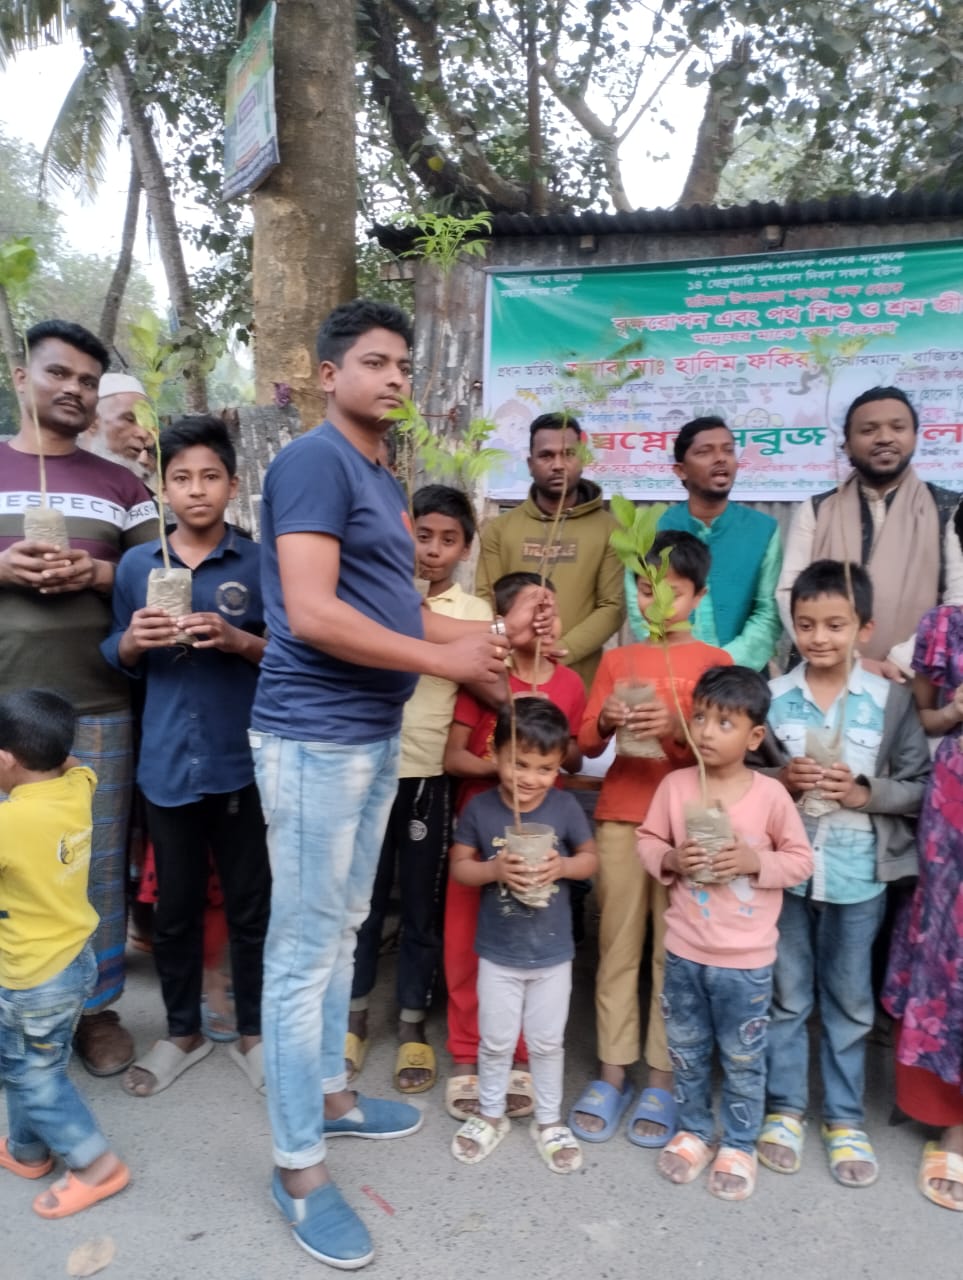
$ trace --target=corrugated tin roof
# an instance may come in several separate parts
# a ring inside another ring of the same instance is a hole
[[[756,229],[770,225],[802,226],[826,223],[856,224],[963,217],[963,190],[915,190],[883,196],[852,195],[824,200],[791,201],[786,203],[754,201],[746,205],[725,207],[696,205],[669,209],[638,210],[614,213],[590,211],[540,216],[524,214],[498,214],[493,217],[492,231],[487,238],[700,232]],[[387,248],[396,252],[409,246],[415,231],[380,225],[368,232]]]

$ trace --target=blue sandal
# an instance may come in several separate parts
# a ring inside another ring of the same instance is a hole
[[[614,1135],[622,1118],[633,1097],[634,1090],[627,1078],[623,1084],[621,1091],[601,1080],[595,1080],[586,1085],[569,1114],[569,1128],[580,1140],[591,1143],[601,1143],[607,1141]],[[602,1119],[604,1123],[602,1130],[590,1131],[585,1129],[575,1121],[576,1113],[585,1113]]]
[[[206,1038],[217,1042],[228,1043],[236,1041],[240,1038],[234,1016],[229,1013],[220,1013],[214,1010],[208,1003],[206,996],[202,995],[201,1000],[201,1021],[202,1031]]]
[[[647,1087],[641,1091],[638,1102],[630,1117],[627,1128],[627,1136],[630,1142],[640,1147],[652,1149],[665,1147],[676,1131],[676,1103],[671,1093],[661,1088]],[[647,1121],[665,1126],[665,1131],[661,1134],[648,1135],[635,1133],[635,1125],[640,1121]]]

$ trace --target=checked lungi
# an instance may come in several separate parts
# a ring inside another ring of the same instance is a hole
[[[88,897],[100,919],[92,939],[98,967],[97,986],[85,1005],[85,1012],[92,1013],[104,1008],[119,998],[124,989],[127,922],[126,874],[129,824],[133,786],[133,719],[129,712],[78,717],[73,751],[81,763],[95,771],[98,782],[93,801],[93,826],[88,888]]]

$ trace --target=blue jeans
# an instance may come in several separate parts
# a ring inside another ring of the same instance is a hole
[[[98,969],[93,947],[89,941],[71,963],[54,977],[36,987],[20,991],[0,986],[0,1076],[6,1087],[10,1154],[22,1162],[40,1162],[52,1152],[62,1156],[69,1168],[84,1169],[110,1148],[90,1110],[67,1075],[74,1032],[87,998],[97,984]]]
[[[265,945],[262,1020],[266,1089],[276,1165],[283,1168],[308,1168],[324,1160],[324,1097],[345,1089],[344,1049],[357,931],[367,916],[384,832],[397,786],[399,737],[358,746],[284,739],[253,730],[250,735],[267,834],[272,876],[271,914]]]
[[[772,968],[738,969],[698,964],[667,952],[661,1004],[674,1076],[678,1126],[710,1145],[715,1135],[712,1100],[713,1051],[717,1045],[723,1071],[720,1115],[723,1145],[752,1153],[762,1125],[765,1099],[765,1047],[772,987]]]
[[[865,1056],[865,1039],[873,1025],[875,1011],[872,984],[872,948],[885,911],[885,892],[866,902],[847,904],[820,903],[786,892],[779,921],[779,941],[774,976],[774,995],[768,1049],[768,1110],[805,1115],[808,1101],[809,1038],[807,1024],[818,994],[821,1021],[820,1066],[823,1089],[823,1115],[826,1120],[862,1127]]]

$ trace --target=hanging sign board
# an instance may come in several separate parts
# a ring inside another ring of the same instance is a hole
[[[273,32],[276,8],[272,0],[260,14],[229,64],[227,78],[225,121],[223,199],[228,200],[255,189],[280,161],[275,104]]]

